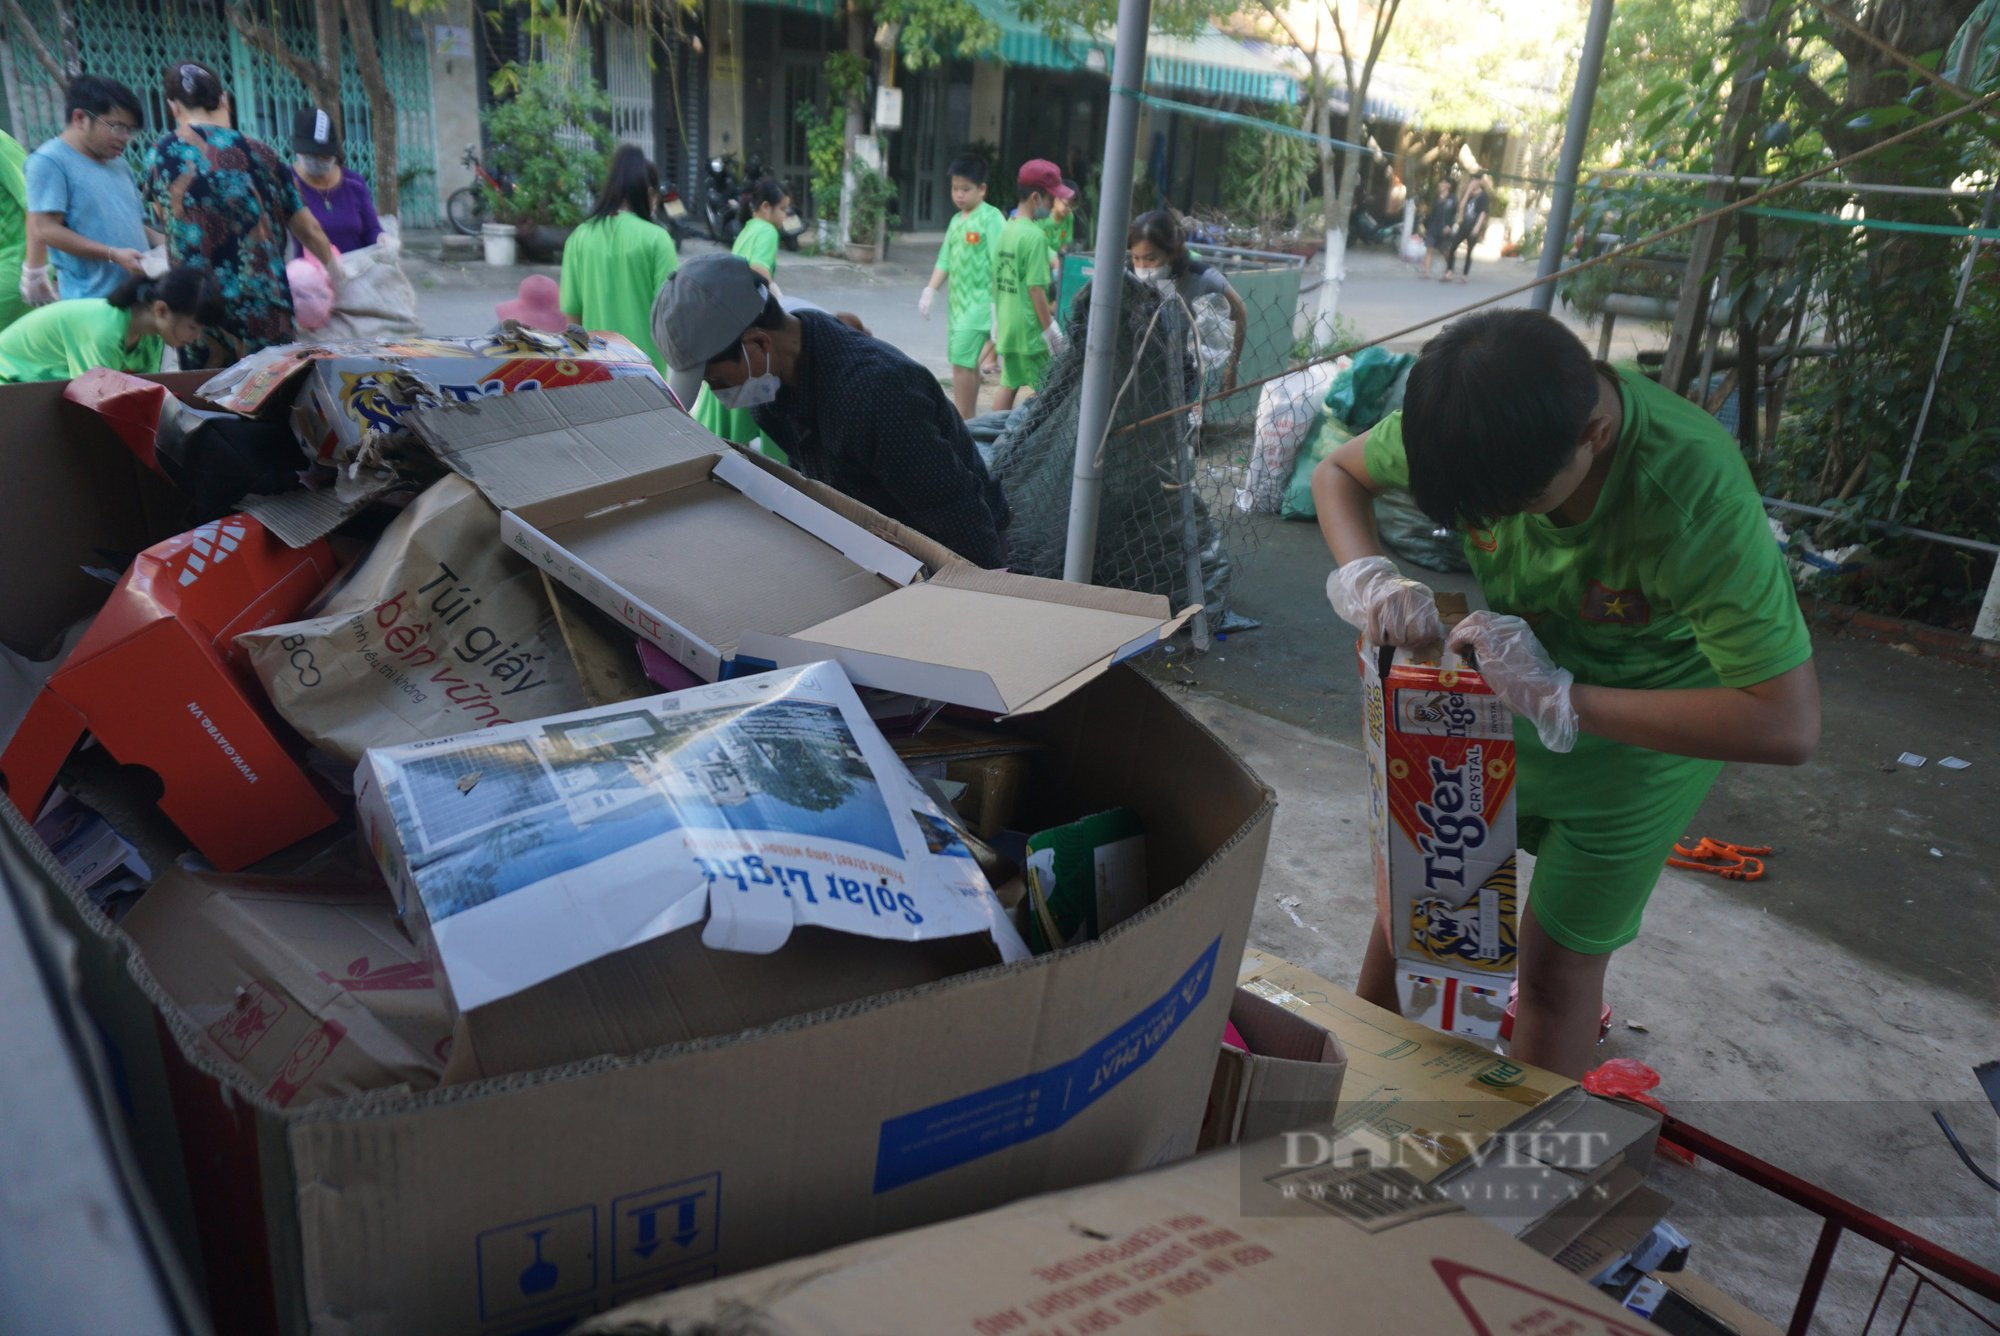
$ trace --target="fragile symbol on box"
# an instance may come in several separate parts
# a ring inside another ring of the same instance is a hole
[[[241,1061],[286,1012],[286,1004],[257,981],[253,981],[239,993],[233,1008],[209,1028],[208,1035],[226,1054]]]
[[[476,1257],[479,1279],[481,1321],[491,1321],[513,1312],[591,1293],[597,1288],[597,1207],[583,1206],[483,1231],[476,1238]]]
[[[629,1280],[641,1272],[683,1266],[692,1260],[713,1254],[719,1249],[720,1173],[711,1173],[616,1198],[611,1209],[614,1241],[613,1282]]]

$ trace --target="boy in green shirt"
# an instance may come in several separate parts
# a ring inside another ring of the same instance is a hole
[[[996,412],[1013,408],[1019,391],[1036,391],[1051,357],[1062,345],[1062,333],[1053,315],[1049,295],[1051,263],[1047,239],[1039,223],[1050,215],[1055,200],[1073,196],[1053,162],[1037,159],[1024,163],[1016,177],[1020,193],[1018,213],[1003,226],[994,265],[995,344],[1001,361],[1001,388],[993,401]]]
[[[992,333],[994,261],[1005,220],[998,209],[986,201],[988,170],[984,158],[965,154],[949,164],[951,198],[959,211],[950,222],[931,277],[919,298],[919,312],[928,320],[937,289],[949,279],[948,355],[953,369],[953,401],[962,419],[975,416],[982,371],[996,370]]]
[[[1450,632],[1450,648],[1473,651],[1480,674],[1516,716],[1519,839],[1538,859],[1519,931],[1519,1002],[1512,1053],[1526,1062],[1575,1078],[1592,1062],[1609,953],[1633,938],[1670,846],[1681,837],[1726,760],[1801,765],[1816,747],[1821,717],[1811,646],[1785,564],[1734,440],[1701,409],[1638,375],[1596,363],[1561,322],[1533,310],[1501,310],[1456,320],[1430,341],[1410,373],[1403,410],[1339,447],[1315,470],[1312,487],[1323,533],[1339,564],[1327,586],[1332,606],[1372,644],[1437,649],[1447,640],[1427,587],[1399,575],[1379,547],[1370,501],[1383,488],[1407,485],[1428,517],[1461,531],[1468,560],[1493,611],[1473,613]],[[1387,924],[1370,935],[1357,992],[1380,1006],[1398,1007]]]

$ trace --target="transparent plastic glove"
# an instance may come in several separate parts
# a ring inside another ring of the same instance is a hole
[[[1357,628],[1371,645],[1404,648],[1420,653],[1442,647],[1445,631],[1436,611],[1433,591],[1424,584],[1401,575],[1388,557],[1376,555],[1345,563],[1329,574],[1326,593],[1336,614]]]
[[[1534,722],[1544,745],[1552,752],[1567,753],[1575,746],[1579,720],[1572,702],[1573,673],[1556,665],[1523,618],[1478,610],[1465,617],[1450,633],[1449,648],[1456,654],[1471,648],[1480,676],[1511,711]]]
[[[20,271],[19,293],[23,301],[32,308],[50,304],[57,300],[57,294],[49,279],[49,270],[47,266],[38,267],[23,265]]]
[[[1064,344],[1064,338],[1060,327],[1053,321],[1043,329],[1043,338],[1051,357],[1059,354]]]
[[[931,317],[935,294],[935,290],[927,286],[921,290],[918,302],[918,311],[923,318],[927,319]]]

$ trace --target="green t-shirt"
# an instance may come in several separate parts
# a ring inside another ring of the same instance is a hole
[[[732,248],[732,252],[754,266],[760,266],[774,277],[780,242],[779,230],[767,221],[754,217],[746,222]]]
[[[1035,220],[1015,218],[1005,222],[994,259],[994,336],[996,349],[1001,355],[1041,352],[1044,348],[1041,322],[1037,316],[1030,291],[1050,286],[1050,254],[1045,234]]]
[[[1074,239],[1075,219],[1073,211],[1058,218],[1052,213],[1050,217],[1038,221],[1038,225],[1043,231],[1052,253],[1058,255],[1070,245]]]
[[[975,330],[985,333],[991,330],[993,319],[993,276],[996,256],[1006,220],[996,207],[983,201],[969,212],[957,212],[949,223],[934,268],[949,275],[949,326],[951,330]]]
[[[25,173],[26,150],[12,136],[0,131],[0,330],[10,325],[27,309],[19,294],[19,272],[25,259],[26,243],[27,203]]]
[[[663,376],[669,371],[655,344],[651,326],[651,308],[660,289],[679,266],[677,248],[668,230],[625,209],[609,219],[590,221],[576,228],[563,248],[559,301],[562,311],[587,329],[619,333],[645,352]]]
[[[1589,519],[1563,526],[1544,515],[1515,515],[1463,536],[1463,548],[1490,606],[1527,619],[1555,661],[1583,683],[1642,689],[1753,685],[1792,669],[1811,657],[1810,640],[1783,556],[1736,443],[1703,409],[1629,370],[1618,372],[1624,418],[1606,484]],[[1377,483],[1408,486],[1400,412],[1369,430],[1364,463]]]
[[[129,350],[124,347],[131,312],[114,307],[103,298],[62,300],[28,312],[0,333],[0,384],[70,379],[97,367],[142,374],[160,371],[165,345],[159,336],[147,336]]]

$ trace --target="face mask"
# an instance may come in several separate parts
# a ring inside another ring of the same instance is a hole
[[[1047,219],[1051,217],[1051,208],[1044,206],[1036,208],[1033,213],[1034,219],[1038,221]]]
[[[726,388],[711,388],[711,392],[722,405],[731,409],[751,409],[771,403],[775,398],[781,385],[780,378],[770,368],[770,362],[767,355],[766,372],[750,376],[740,385]],[[746,345],[738,344],[747,370],[749,366]]]
[[[313,178],[323,177],[331,174],[336,166],[336,160],[330,157],[300,156],[297,161],[301,174]]]
[[[1166,266],[1154,267],[1144,267],[1134,266],[1134,273],[1142,281],[1157,284],[1164,286],[1170,281],[1170,271]]]

